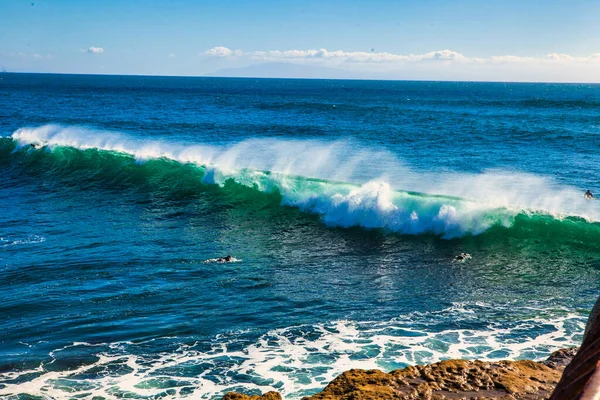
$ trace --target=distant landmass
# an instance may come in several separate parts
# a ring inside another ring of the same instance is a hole
[[[244,67],[222,69],[206,75],[216,77],[243,77],[266,78],[317,78],[326,79],[330,78],[335,79],[365,79],[367,76],[361,73],[328,67],[322,67],[299,64],[271,62],[273,63],[264,63],[252,65]]]

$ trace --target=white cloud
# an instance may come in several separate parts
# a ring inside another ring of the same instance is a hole
[[[546,59],[555,60],[573,60],[576,58],[575,57],[565,54],[555,53],[551,53],[546,55]]]
[[[170,53],[169,55],[168,53],[168,57],[175,57],[175,54],[174,53]]]
[[[413,56],[415,61],[426,60],[436,60],[459,61],[470,61],[468,58],[457,52],[449,50],[443,50],[439,51],[436,51],[416,56]]]
[[[90,47],[86,50],[82,50],[82,52],[90,54],[100,54],[104,52],[104,49],[100,47],[92,47],[94,46]]]
[[[342,76],[371,77],[377,79],[399,79],[513,81],[576,82],[600,82],[600,52],[589,56],[574,56],[562,53],[551,53],[544,56],[527,56],[505,55],[483,57],[469,56],[448,49],[418,54],[398,54],[386,52],[351,52],[340,50],[330,51],[326,49],[241,51],[218,46],[201,53],[205,58],[216,58],[229,60],[228,67],[237,66],[245,67],[249,65],[270,62],[300,64],[307,66],[334,68],[329,74],[334,76],[336,71]]]
[[[248,57],[254,59],[261,59],[266,61],[281,60],[333,60],[355,62],[388,62],[411,61],[433,60],[452,61],[469,61],[469,59],[461,54],[450,50],[444,50],[415,55],[402,55],[385,52],[346,52],[341,50],[329,51],[325,49],[311,50],[287,50],[283,51],[277,50],[245,52],[241,50],[232,50],[226,47],[218,46],[204,52],[204,56],[215,57],[229,57],[233,56],[242,57]]]
[[[481,59],[474,59],[470,60],[461,54],[450,50],[444,50],[415,55],[402,55],[385,52],[346,52],[341,50],[329,51],[325,49],[303,50],[288,50],[282,51],[278,50],[245,52],[241,50],[232,50],[226,47],[218,46],[203,52],[204,56],[225,58],[234,56],[239,57],[246,57],[257,60],[271,61],[280,60],[300,61],[303,60],[319,60],[345,62],[400,62],[430,60],[453,61],[478,61]]]
[[[214,57],[223,57],[238,56],[242,56],[244,53],[240,50],[236,50],[234,51],[226,47],[221,46],[217,46],[210,49],[205,52],[204,51],[204,55]]]
[[[485,61],[485,62],[496,63],[523,63],[536,61],[536,58],[530,57],[525,57],[509,55],[505,55],[501,56],[493,56],[486,60]]]
[[[40,53],[35,53],[29,54],[21,52],[11,52],[9,53],[0,53],[0,55],[4,56],[20,58],[25,59],[32,59],[39,60],[50,59],[54,59],[54,56],[50,55],[51,54],[46,55],[38,54]]]
[[[545,58],[549,60],[560,61],[565,61],[581,63],[596,63],[600,61],[600,53],[593,54],[589,56],[585,57],[577,57],[566,54],[556,53],[547,54]]]
[[[600,62],[600,53],[585,57],[576,57],[559,53],[552,53],[542,57],[526,57],[509,55],[493,56],[487,58],[477,57],[468,57],[460,53],[448,49],[419,54],[410,54],[406,55],[383,52],[348,52],[340,50],[330,51],[325,49],[293,50],[278,50],[245,52],[241,50],[232,50],[226,47],[219,46],[208,50],[202,54],[208,57],[218,57],[222,58],[233,57],[244,57],[255,60],[268,61],[279,61],[302,62],[306,61],[338,63],[350,62],[355,63],[409,63],[431,61],[439,61],[455,63],[474,63],[479,64],[490,63],[494,64],[503,63],[540,63],[556,61],[591,62]]]

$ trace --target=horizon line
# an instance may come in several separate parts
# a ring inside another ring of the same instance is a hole
[[[515,84],[579,84],[600,85],[600,81],[521,81],[517,80],[513,81],[475,80],[454,80],[432,79],[392,79],[370,78],[334,78],[304,77],[276,77],[229,76],[214,76],[209,74],[201,75],[171,75],[149,74],[129,74],[125,73],[121,74],[109,73],[83,73],[61,72],[35,72],[27,71],[23,72],[2,70],[0,73],[0,80],[2,80],[2,76],[10,74],[19,75],[17,74],[42,75],[65,75],[90,76],[138,77],[177,78],[199,78],[222,79],[251,79],[274,80],[314,80],[357,81],[390,82],[414,82],[447,83],[492,83]]]

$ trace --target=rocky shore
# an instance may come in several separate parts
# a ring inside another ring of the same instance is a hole
[[[600,297],[592,310],[587,323],[582,343],[580,348],[563,349],[553,353],[546,361],[538,362],[529,360],[489,362],[460,360],[447,360],[424,366],[412,366],[387,373],[377,370],[364,370],[354,369],[343,373],[326,386],[322,392],[304,398],[303,400],[398,400],[421,399],[439,400],[448,399],[514,399],[535,400],[540,399],[563,400],[600,400]],[[236,393],[227,393],[222,400],[281,400],[282,396],[275,392],[269,392],[262,395],[249,396]]]
[[[377,370],[363,370],[355,369],[344,372],[327,385],[323,391],[302,400],[365,400],[444,399],[523,399],[532,400],[549,398],[559,381],[565,368],[575,356],[576,349],[565,349],[555,352],[544,362],[537,362],[528,360],[488,362],[460,360],[448,360],[424,366],[412,366],[387,373]],[[277,392],[268,392],[261,396],[251,396],[235,393],[227,393],[222,400],[279,400],[283,397]]]

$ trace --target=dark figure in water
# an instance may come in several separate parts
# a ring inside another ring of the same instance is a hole
[[[217,262],[228,262],[232,261],[233,257],[230,255],[225,256],[227,257],[221,257],[217,259]]]
[[[37,147],[35,144],[31,143],[30,146],[34,149],[38,148]]]
[[[590,199],[594,198],[593,194],[589,191],[591,190],[587,190],[584,195],[584,196],[586,199]]]
[[[455,256],[454,260],[458,262],[465,261],[472,258],[470,254],[466,253],[462,253],[459,255]]]

